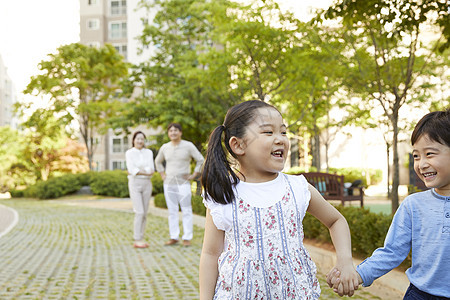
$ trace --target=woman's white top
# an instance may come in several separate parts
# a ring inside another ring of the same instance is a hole
[[[129,173],[128,178],[150,178],[150,176],[136,175],[139,172],[149,173],[154,172],[155,168],[153,158],[153,152],[146,148],[138,149],[134,147],[126,151],[126,162],[128,173]]]
[[[286,178],[288,179],[292,187],[301,216],[303,218],[308,207],[311,196],[308,186],[308,182],[303,175],[286,175],[278,172],[278,176],[273,180],[261,183],[249,183],[241,181],[234,187],[235,196],[243,197],[252,206],[260,208],[266,208],[274,205],[278,202],[281,201],[286,191]],[[219,230],[228,231],[231,229],[232,223],[232,204],[222,204],[216,203],[211,200],[205,200],[204,198],[203,202],[207,208],[209,208],[214,223]]]

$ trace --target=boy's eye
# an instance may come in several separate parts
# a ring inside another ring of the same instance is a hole
[[[285,135],[288,133],[286,131],[282,131],[282,134]]]
[[[262,133],[267,134],[271,134],[274,132],[270,131],[265,131]]]
[[[413,154],[413,158],[416,159],[419,157],[417,154]]]
[[[429,156],[435,154],[432,152],[427,152],[426,155]]]

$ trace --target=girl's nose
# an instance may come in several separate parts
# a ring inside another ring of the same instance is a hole
[[[287,137],[282,134],[276,134],[275,137],[275,143],[278,144],[283,144],[286,138]]]

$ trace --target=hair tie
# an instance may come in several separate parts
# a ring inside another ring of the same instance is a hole
[[[226,130],[226,126],[222,124],[222,125],[219,126],[225,131]]]

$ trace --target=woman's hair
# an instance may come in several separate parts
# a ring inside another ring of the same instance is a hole
[[[417,123],[411,136],[411,144],[414,145],[418,140],[418,139],[424,135],[427,135],[431,140],[450,147],[450,107],[446,111],[437,111],[429,113],[422,117],[422,119]]]
[[[171,129],[173,127],[177,129],[181,132],[182,132],[182,126],[178,123],[170,123],[167,128],[167,131]]]
[[[256,118],[256,110],[264,107],[278,110],[271,105],[259,100],[251,100],[236,105],[230,108],[225,116],[224,123],[213,130],[209,138],[207,153],[201,177],[201,181],[205,194],[205,199],[211,199],[215,202],[222,204],[226,204],[231,203],[234,199],[233,187],[239,182],[239,178],[233,170],[227,156],[227,152],[236,159],[237,157],[230,148],[229,141],[231,137],[243,138],[246,132],[246,127]],[[222,141],[222,133],[224,133],[224,137]]]
[[[138,134],[142,134],[144,137],[144,139],[146,139],[146,135],[141,131],[137,131],[133,134],[132,141],[132,147],[134,147],[134,142]]]

